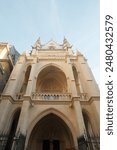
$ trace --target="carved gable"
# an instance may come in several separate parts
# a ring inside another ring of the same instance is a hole
[[[58,49],[63,49],[63,47],[54,41],[52,40],[50,41],[46,44],[42,46],[42,49],[47,49],[51,50]]]

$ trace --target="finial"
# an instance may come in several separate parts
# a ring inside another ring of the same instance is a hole
[[[37,50],[41,48],[41,43],[40,36],[35,43],[33,47],[33,48],[37,49]]]
[[[63,46],[65,48],[71,47],[70,46],[70,45],[66,38],[65,37],[64,35]]]
[[[77,49],[76,50],[76,55],[82,55],[80,51]]]
[[[64,43],[68,42],[65,36],[64,37],[63,43],[64,41]]]

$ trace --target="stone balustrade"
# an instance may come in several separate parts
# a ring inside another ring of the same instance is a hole
[[[71,99],[71,94],[67,93],[38,93],[34,92],[36,93],[32,93],[32,100],[51,100],[49,101],[54,100],[58,100],[56,101],[61,100],[66,100],[66,101]]]
[[[57,101],[59,100],[62,101],[60,100],[67,101],[71,100],[71,96],[72,98],[71,94],[67,93],[48,93],[50,92],[41,93],[33,92],[31,96],[31,99],[34,100],[48,100],[52,101],[53,100],[57,100]],[[87,93],[79,93],[78,96],[82,102],[82,100],[87,100]],[[16,96],[16,100],[23,100],[23,98],[24,94],[22,93],[17,93]]]

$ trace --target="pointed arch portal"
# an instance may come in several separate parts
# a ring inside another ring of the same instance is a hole
[[[42,70],[39,74],[37,78],[36,88],[36,92],[59,92],[63,93],[67,92],[67,80],[65,75],[63,71],[57,67],[56,67],[52,65],[48,66]]]
[[[28,144],[28,150],[65,150],[65,149],[69,150],[73,148],[74,146],[73,137],[71,132],[69,128],[66,124],[61,118],[56,115],[52,113],[50,114],[49,114],[44,117],[36,124],[31,133]]]

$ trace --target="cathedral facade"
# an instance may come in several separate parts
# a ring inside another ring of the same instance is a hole
[[[78,51],[74,54],[72,47],[66,39],[64,39],[62,44],[58,44],[52,40],[46,44],[42,45],[40,39],[38,39],[32,48],[32,50],[28,55],[25,51],[18,59],[14,67],[12,72],[1,95],[0,104],[0,150],[99,150],[100,118],[99,104],[100,102],[99,90],[96,82],[90,68],[89,67],[86,58]]]

